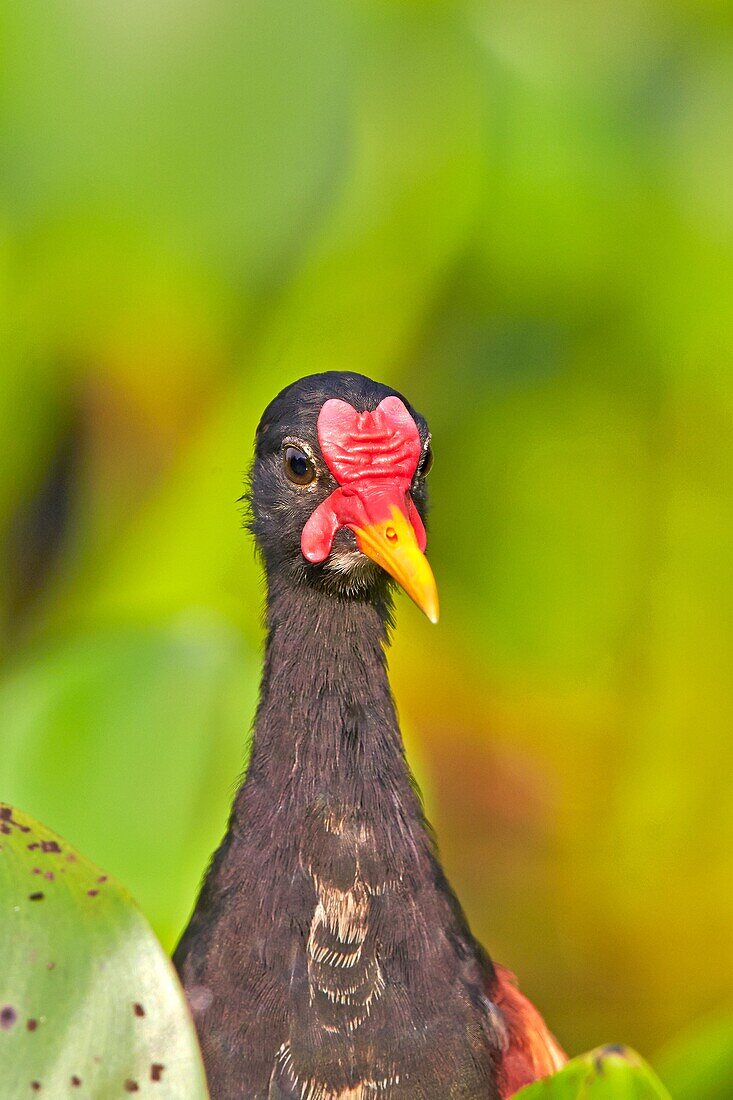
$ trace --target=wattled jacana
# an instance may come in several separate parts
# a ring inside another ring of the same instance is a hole
[[[497,1100],[559,1067],[565,1058],[537,1011],[475,940],[440,865],[406,759],[386,671],[386,648],[395,580],[435,622],[439,614],[436,586],[424,552],[425,476],[432,460],[427,424],[399,393],[357,374],[334,372],[307,377],[285,389],[266,409],[257,432],[250,493],[251,525],[266,569],[268,640],[248,773],[235,798],[227,834],[215,854],[175,960],[192,1007],[214,1100]]]

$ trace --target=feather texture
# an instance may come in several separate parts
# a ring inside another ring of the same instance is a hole
[[[333,374],[302,380],[272,402],[259,428],[252,479],[252,525],[267,573],[267,644],[248,773],[235,798],[228,831],[213,859],[193,914],[174,956],[199,1034],[213,1100],[502,1100],[523,1084],[556,1068],[564,1057],[536,1011],[476,941],[442,869],[407,762],[386,669],[386,649],[391,618],[390,580],[377,565],[348,569],[358,551],[350,531],[337,531],[330,557],[340,564],[307,562],[301,551],[301,534],[308,518],[336,489],[319,449],[316,422],[323,402],[336,396],[360,411],[376,409],[392,392],[354,374]],[[312,457],[320,472],[313,484],[297,490],[283,478],[283,446],[295,439]],[[409,491],[422,526],[426,489],[417,473]],[[421,449],[428,444],[427,424],[405,403],[404,416],[413,416]]]

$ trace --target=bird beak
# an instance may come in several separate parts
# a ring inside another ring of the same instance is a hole
[[[437,623],[439,616],[439,605],[437,587],[429,562],[419,547],[414,527],[403,510],[395,504],[391,504],[386,518],[360,525],[350,525],[356,536],[359,549],[392,576],[395,580],[425,614],[432,623]]]

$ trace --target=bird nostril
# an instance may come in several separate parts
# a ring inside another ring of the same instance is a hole
[[[392,542],[396,542],[398,538],[397,531],[391,526],[386,528],[385,534],[387,539]]]

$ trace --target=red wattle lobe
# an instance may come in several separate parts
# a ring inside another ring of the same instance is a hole
[[[318,417],[318,437],[324,460],[339,486],[313,513],[303,528],[301,539],[302,551],[307,560],[316,563],[324,561],[329,555],[335,535],[340,527],[358,528],[390,518],[392,507],[398,508],[412,524],[420,549],[425,550],[426,540],[424,525],[409,494],[410,487],[421,455],[421,445],[417,426],[403,402],[394,395],[384,399],[373,412],[359,412],[345,401],[332,399],[325,402]]]
[[[408,517],[412,525],[415,532],[419,549],[424,553],[427,543],[427,537],[425,527],[421,517],[411,497],[408,495]]]
[[[338,489],[317,507],[304,526],[301,536],[301,549],[305,558],[312,563],[319,563],[325,560],[330,552],[333,540],[341,524],[335,506]]]

